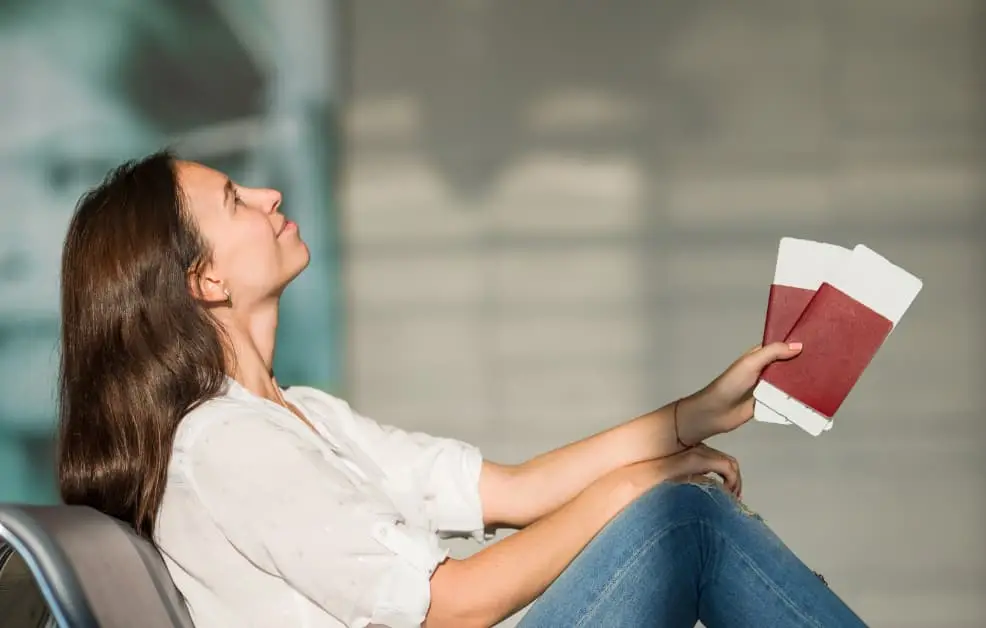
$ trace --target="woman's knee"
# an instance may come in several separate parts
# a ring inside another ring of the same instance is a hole
[[[656,518],[683,523],[703,521],[709,523],[739,515],[758,517],[723,488],[720,482],[707,478],[683,480],[669,480],[655,486],[628,508],[628,514],[645,517],[652,520]]]

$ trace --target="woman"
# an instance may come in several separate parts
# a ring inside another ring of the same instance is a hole
[[[297,226],[281,213],[279,192],[239,186],[217,171],[161,153],[118,169],[80,201],[66,240],[63,261],[60,481],[65,502],[89,505],[129,523],[158,546],[198,626],[491,626],[535,600],[521,626],[693,626],[699,618],[708,626],[859,626],[863,623],[755,517],[740,505],[741,478],[735,459],[700,443],[743,424],[752,414],[751,388],[767,363],[796,356],[801,347],[780,344],[752,350],[696,394],[594,436],[513,466],[488,462],[470,445],[382,426],[325,393],[309,388],[281,389],[272,372],[279,295],[310,260]],[[482,536],[497,526],[520,530],[464,560],[450,560],[438,545],[439,536]],[[711,473],[722,477],[721,484],[699,477]]]

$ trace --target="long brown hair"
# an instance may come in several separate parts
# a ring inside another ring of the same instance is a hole
[[[61,347],[58,470],[61,498],[68,504],[85,504],[131,524],[140,535],[151,541],[167,478],[167,470],[176,429],[185,412],[222,391],[226,369],[221,331],[208,311],[196,302],[189,290],[189,274],[209,259],[209,251],[184,206],[185,200],[177,179],[175,158],[167,151],[120,166],[80,199],[65,239],[61,273]]]

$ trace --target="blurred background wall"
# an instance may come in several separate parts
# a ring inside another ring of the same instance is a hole
[[[338,260],[333,199],[336,101],[335,16],[331,1],[295,0],[282,6],[274,0],[93,0],[5,0],[0,3],[0,397],[0,501],[46,502],[55,499],[52,451],[58,354],[58,281],[61,246],[77,198],[117,164],[172,144],[184,158],[206,162],[245,184],[278,186],[284,193],[284,209],[303,226],[312,252],[312,268],[285,294],[277,369],[283,381],[305,381],[332,389],[339,386],[341,362],[337,293]]]
[[[982,74],[986,4],[981,0],[752,0],[741,5],[723,2],[440,0],[434,2],[222,0],[5,0],[0,3],[0,375],[0,500],[50,502],[60,246],[75,199],[115,164],[168,143],[248,184],[280,186],[314,253],[312,266],[285,297],[278,370],[281,381],[312,383],[340,393],[377,420],[476,442],[493,459],[514,462],[642,413],[701,386],[759,338],[778,239],[787,235],[869,245],[925,279],[925,290],[841,411],[838,428],[815,440],[796,429],[754,424],[712,443],[741,458],[747,502],[874,627],[959,628],[986,626],[986,468],[984,283],[986,75]]]
[[[926,280],[924,292],[841,411],[837,428],[815,440],[795,428],[752,425],[712,443],[738,456],[744,469],[746,501],[873,626],[930,628],[986,626],[986,460],[984,283],[986,75],[986,3],[976,0],[786,0],[661,2],[487,1],[390,2],[363,0],[349,4],[345,169],[342,195],[350,328],[350,393],[354,404],[373,417],[478,442],[490,458],[515,461],[640,414],[703,385],[760,337],[778,239],[786,235],[869,245]]]

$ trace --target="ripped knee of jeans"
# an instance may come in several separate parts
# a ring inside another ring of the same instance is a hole
[[[736,504],[740,512],[765,524],[765,522],[762,516],[748,507],[742,500],[728,492],[724,487],[721,480],[716,477],[709,475],[693,475],[673,479],[672,481],[695,486],[710,496],[714,496],[713,491],[718,491],[730,497]],[[829,586],[826,578],[819,572],[812,570],[812,572],[824,585]]]
[[[725,490],[721,480],[709,475],[692,475],[675,479],[676,482],[688,484],[695,486],[699,488],[708,494],[712,495],[711,491],[720,491],[733,499],[741,513],[764,523],[764,520],[760,514],[751,509],[739,498]]]

